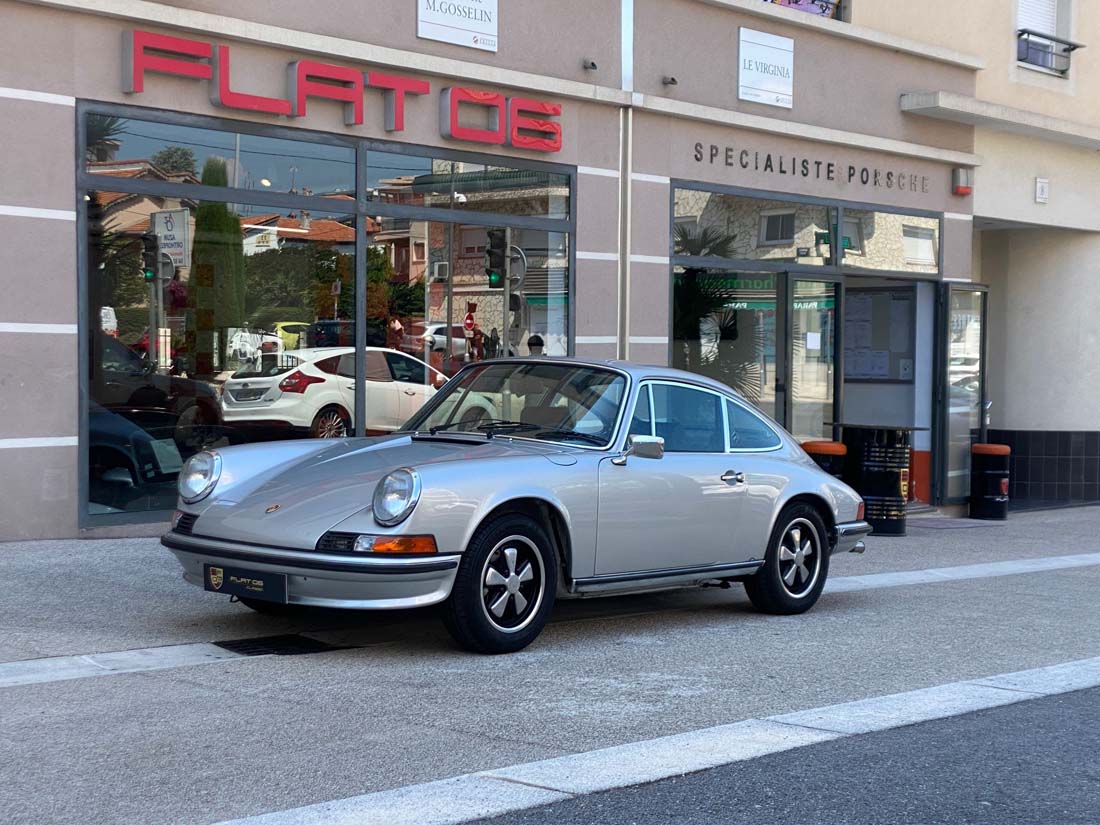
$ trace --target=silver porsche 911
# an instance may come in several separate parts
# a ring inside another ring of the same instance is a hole
[[[514,652],[528,645],[544,627],[555,600],[741,581],[756,608],[771,613],[796,614],[811,608],[823,590],[832,553],[864,549],[863,501],[851,488],[821,470],[790,436],[721,383],[673,369],[575,359],[523,358],[473,363],[459,372],[398,433],[378,438],[288,441],[234,447],[196,454],[181,471],[179,508],[162,542],[181,561],[186,581],[233,597],[261,612],[280,612],[303,606],[367,609],[405,608],[440,603],[449,633],[465,648],[488,653]]]

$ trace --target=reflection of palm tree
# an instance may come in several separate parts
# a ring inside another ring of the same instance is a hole
[[[112,152],[118,145],[117,136],[124,132],[124,121],[121,117],[95,114],[89,114],[86,119],[85,134],[87,161],[107,161]]]
[[[692,371],[704,373],[733,387],[754,403],[760,403],[763,380],[763,366],[760,360],[767,342],[767,336],[762,323],[751,323],[752,340],[746,350],[754,355],[751,359],[734,356],[729,347],[723,347],[722,342],[735,342],[739,337],[738,310],[730,308],[730,292],[725,278],[714,277],[707,268],[687,266],[675,276],[673,288],[673,333],[679,357],[677,366]],[[701,229],[677,224],[674,233],[674,252],[679,255],[702,257],[730,258],[736,238],[708,226]]]

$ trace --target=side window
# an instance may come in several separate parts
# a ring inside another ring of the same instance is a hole
[[[684,386],[665,384],[652,384],[651,388],[653,400],[653,411],[656,435],[665,439],[665,452],[688,452],[725,453],[725,436],[721,397],[713,393]]]
[[[644,385],[639,392],[628,432],[629,435],[653,435],[653,430],[650,409],[650,386]]]
[[[780,439],[758,415],[739,405],[727,400],[727,408],[729,420],[729,437],[731,449],[770,449],[780,446]]]
[[[391,371],[394,380],[411,383],[426,383],[427,379],[426,372],[426,365],[423,363],[397,353],[386,352],[385,357]]]
[[[342,377],[355,378],[355,357],[353,353],[351,353],[340,356],[337,370],[337,374]]]
[[[366,380],[377,382],[388,382],[392,380],[387,362],[382,352],[375,350],[368,350],[366,357]]]
[[[325,373],[331,375],[336,375],[338,370],[339,356],[334,356],[319,360],[315,364],[316,368]]]

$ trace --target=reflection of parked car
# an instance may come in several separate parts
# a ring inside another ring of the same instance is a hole
[[[355,349],[350,347],[290,351],[270,359],[263,359],[260,370],[236,372],[225,384],[221,400],[223,416],[227,424],[289,428],[307,432],[314,437],[341,437],[350,433],[354,412],[355,378]],[[396,430],[426,401],[445,380],[443,375],[420,361],[400,352],[371,347],[366,352],[366,426],[369,430],[383,432]]]
[[[218,438],[221,418],[217,394],[211,386],[196,380],[158,374],[153,364],[112,337],[102,334],[94,337],[92,357],[97,368],[92,370],[90,397],[109,411],[122,410],[138,410],[168,412],[174,416],[174,440],[186,456]]]
[[[831,554],[859,549],[870,530],[859,494],[815,465],[793,438],[721,383],[667,368],[567,359],[524,358],[468,365],[394,436],[326,444],[306,441],[205,452],[191,459],[180,476],[180,500],[171,531],[161,539],[182,564],[187,582],[239,598],[255,610],[285,611],[288,604],[368,609],[442,605],[447,630],[466,648],[494,654],[519,650],[535,639],[548,619],[556,599],[742,581],[752,604],[762,612],[791,615],[811,609],[825,586]],[[499,397],[494,418],[471,428],[462,415],[478,395]]]
[[[92,400],[89,405],[88,429],[89,501],[94,508],[106,512],[125,510],[131,501],[151,495],[169,499],[160,506],[170,505],[178,473],[184,460],[174,439],[176,416],[168,412],[140,409],[120,409],[112,413]]]
[[[403,339],[402,348],[407,352],[414,354],[424,352],[426,346],[432,352],[444,352],[447,348],[447,323],[430,323],[426,325],[418,323],[412,325]],[[454,356],[464,358],[467,350],[467,341],[462,324],[452,324],[451,329],[451,351]]]
[[[242,329],[236,331],[228,340],[228,353],[231,358],[244,362],[255,362],[262,356],[281,352],[285,349],[282,337],[277,334],[260,330],[252,330]]]
[[[308,336],[311,324],[305,322],[291,321],[280,321],[273,324],[274,333],[279,336],[283,343],[283,349],[288,350],[305,349],[308,345]]]

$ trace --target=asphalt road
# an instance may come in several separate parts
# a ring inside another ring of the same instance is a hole
[[[0,822],[212,823],[776,714],[1100,655],[1100,566],[827,593],[813,611],[801,617],[769,617],[752,612],[740,588],[561,603],[549,628],[532,648],[511,657],[479,657],[457,651],[431,610],[361,616],[315,614],[294,622],[263,617],[181,582],[175,560],[152,539],[0,544],[0,663],[302,632],[355,647],[313,655],[242,658],[202,665],[0,688]],[[913,523],[909,537],[871,539],[866,555],[836,557],[832,577],[1100,552],[1100,508],[1016,515],[1006,523]],[[845,779],[846,765],[828,763],[821,770],[839,784]],[[1064,722],[1069,737],[1079,726],[1071,719]]]
[[[931,825],[936,822],[957,825],[1093,825],[1100,820],[1100,689],[1091,689],[882,732],[845,738],[650,784],[584,796],[524,812],[481,821],[493,825],[640,825],[675,822],[679,825],[791,825]]]

